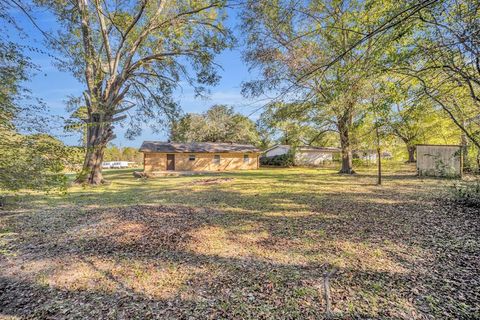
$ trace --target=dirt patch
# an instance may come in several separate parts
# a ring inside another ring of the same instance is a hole
[[[191,183],[193,185],[209,185],[220,184],[230,182],[234,180],[234,178],[210,178],[212,179],[207,179],[197,180]]]

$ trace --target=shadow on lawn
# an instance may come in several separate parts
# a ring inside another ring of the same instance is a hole
[[[405,188],[393,194],[392,189],[340,193],[330,192],[282,192],[273,190],[256,194],[239,192],[220,186],[196,189],[189,186],[176,185],[160,190],[152,190],[146,185],[135,188],[135,192],[159,202],[184,204],[144,206],[109,202],[100,203],[103,198],[118,199],[123,194],[131,196],[133,190],[107,191],[102,194],[88,194],[89,202],[100,202],[99,209],[76,211],[57,210],[31,216],[25,215],[16,219],[19,236],[12,249],[17,252],[26,269],[0,279],[0,309],[4,314],[71,318],[77,311],[80,317],[129,318],[189,318],[306,318],[321,319],[324,311],[320,293],[323,272],[333,266],[341,269],[332,284],[333,305],[346,318],[410,319],[431,316],[451,318],[474,318],[479,314],[478,305],[480,260],[478,256],[479,216],[465,214],[457,208],[447,206],[433,198],[425,199],[412,188]],[[45,261],[66,261],[70,263],[56,268],[61,272],[75,266],[76,261],[82,262],[117,286],[113,293],[90,290],[60,290],[55,282],[50,287],[40,286],[33,280],[23,280],[23,275],[28,276],[28,265]],[[180,273],[194,274],[181,280],[169,297],[150,296],[148,290],[137,288],[131,277],[118,272],[117,268],[101,269],[89,259],[110,261],[124,269],[145,265],[146,281],[155,283],[154,271],[163,266],[172,266]],[[333,183],[343,184],[345,180],[340,176]],[[319,177],[309,173],[301,179]],[[275,179],[293,179],[290,174]]]
[[[44,312],[59,316],[64,312],[81,312],[82,316],[111,311],[115,316],[124,315],[147,317],[150,313],[172,317],[176,314],[208,315],[212,318],[241,316],[254,317],[265,314],[281,317],[286,315],[321,318],[324,309],[319,292],[323,272],[337,261],[340,273],[333,282],[334,306],[346,315],[369,318],[421,318],[422,312],[455,316],[463,313],[469,316],[475,315],[475,297],[478,292],[478,280],[474,280],[480,266],[472,242],[479,233],[477,220],[445,211],[437,205],[414,202],[377,205],[366,200],[360,201],[353,196],[340,198],[321,198],[321,207],[313,206],[309,214],[275,216],[248,211],[198,209],[185,206],[135,206],[90,210],[66,224],[64,214],[43,221],[42,217],[23,225],[24,239],[18,249],[25,263],[48,259],[73,260],[89,257],[109,261],[128,261],[143,265],[151,263],[198,269],[205,271],[184,283],[173,297],[152,299],[125,285],[125,278],[108,271],[103,276],[115,282],[119,289],[113,294],[84,291],[68,291],[42,287],[20,280],[18,291],[11,288],[19,279],[4,277],[1,285],[4,293],[0,304],[4,313],[16,315]],[[234,194],[241,204],[253,201],[252,196]],[[293,196],[289,199],[300,205],[311,206],[311,202]],[[284,194],[270,194],[273,199],[286,199]],[[83,311],[78,310],[77,303],[87,304]],[[24,307],[20,308],[18,303],[25,294]],[[381,250],[376,257],[375,250]],[[263,232],[267,235],[258,237]]]
[[[39,285],[30,281],[24,281],[8,277],[0,276],[0,316],[9,316],[24,317],[30,319],[185,319],[191,317],[195,319],[217,319],[222,316],[223,310],[213,307],[208,310],[207,317],[202,317],[204,310],[201,304],[193,300],[176,298],[165,299],[153,298],[133,291],[121,292],[104,292],[84,290],[74,291]]]
[[[228,271],[228,273],[210,280],[196,279],[188,285],[195,287],[188,297],[180,294],[167,298],[154,298],[131,290],[108,292],[85,290],[70,290],[40,285],[35,282],[0,276],[0,314],[4,316],[14,316],[38,319],[82,319],[87,318],[110,319],[188,319],[204,319],[259,318],[266,317],[288,319],[324,319],[324,305],[321,299],[319,290],[322,267],[291,265],[287,266],[267,265],[265,270],[242,260],[220,257],[208,257],[208,261],[214,261]],[[407,286],[413,279],[407,275],[378,272],[367,272],[356,270],[342,269],[332,283],[335,311],[339,320],[354,317],[358,319],[383,319],[387,317],[411,319],[421,317],[421,313],[406,301],[416,299],[411,292],[395,293],[399,286]],[[198,255],[186,254],[183,259],[187,261],[198,260]],[[375,305],[361,304],[373,296],[375,296]],[[402,304],[400,310],[393,308],[397,303]],[[341,279],[345,274],[349,277],[348,282]],[[203,263],[202,266],[209,268],[213,266]],[[356,295],[351,295],[352,290],[358,290]],[[428,312],[428,307],[423,306],[424,310]]]
[[[58,197],[46,202],[44,196],[38,195],[33,195],[28,198],[29,201],[48,210],[50,207],[71,205],[92,207],[111,207],[149,203],[150,204],[178,204],[216,208],[235,208],[257,212],[265,212],[274,211],[283,212],[313,208],[320,205],[327,198],[333,198],[348,203],[360,198],[364,195],[369,198],[390,200],[394,198],[401,198],[406,195],[417,200],[420,195],[415,184],[406,185],[399,189],[387,186],[377,188],[374,182],[367,176],[349,177],[338,177],[324,181],[316,175],[305,177],[293,177],[285,174],[285,178],[280,177],[272,178],[259,178],[258,181],[266,181],[252,186],[251,182],[242,179],[234,180],[233,184],[203,186],[199,188],[192,182],[196,180],[173,180],[177,183],[172,185],[160,186],[147,183],[133,186],[126,185],[116,189],[106,188],[100,192],[96,191],[83,191],[62,197]],[[385,177],[385,183],[397,180],[416,181],[416,177],[403,178],[403,176]],[[358,188],[368,187],[370,192],[361,192],[341,189],[351,186]],[[296,191],[283,189],[300,185],[307,187]],[[258,187],[258,193],[251,193],[245,194],[236,190],[254,190]],[[227,174],[228,177],[243,177],[236,174]],[[309,185],[313,188],[316,192],[309,191]],[[333,187],[337,192],[330,191]],[[198,180],[206,179],[200,176]],[[290,202],[291,206],[285,203]]]

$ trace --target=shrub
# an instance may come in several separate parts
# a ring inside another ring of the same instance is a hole
[[[46,191],[54,190],[65,191],[67,179],[63,172],[65,164],[68,159],[65,146],[58,140],[50,136],[41,134],[31,135],[22,135],[12,132],[9,136],[5,136],[0,142],[0,171],[0,190],[4,190],[14,192],[24,189]]]
[[[456,202],[469,206],[476,207],[480,208],[480,180],[476,180],[478,181],[454,184],[452,188],[453,200]]]
[[[288,152],[288,153],[271,157],[261,157],[260,160],[260,165],[273,166],[289,167],[294,165],[294,159],[293,154],[292,152]]]

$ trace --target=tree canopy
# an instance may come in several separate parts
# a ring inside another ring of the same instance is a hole
[[[452,131],[451,126],[456,125],[471,143],[478,147],[479,117],[478,101],[479,44],[479,1],[430,0],[418,1],[379,1],[327,0],[298,2],[286,1],[247,1],[243,18],[243,29],[247,35],[247,46],[244,57],[251,67],[261,71],[258,79],[245,83],[242,89],[245,95],[259,96],[266,94],[273,95],[275,102],[289,104],[291,123],[298,123],[301,116],[317,120],[315,130],[321,132],[333,124],[339,135],[343,161],[341,172],[352,172],[351,151],[354,146],[361,144],[362,132],[374,128],[369,102],[372,97],[372,88],[379,88],[387,83],[397,86],[401,93],[390,90],[382,93],[385,106],[390,110],[382,121],[387,121],[391,132],[405,143],[413,161],[413,146],[419,142],[433,139],[431,135],[440,134],[428,129],[440,124],[444,126],[441,134]],[[445,114],[453,121],[450,125],[445,120]],[[408,92],[413,85],[415,92]]]
[[[378,64],[384,53],[383,44],[396,38],[402,33],[408,32],[408,27],[393,29],[380,40],[364,39],[366,35],[378,28],[402,8],[403,1],[332,1],[306,1],[301,3],[286,1],[249,1],[246,7],[243,27],[248,34],[248,47],[245,53],[245,61],[262,71],[261,78],[244,84],[244,94],[257,96],[269,91],[277,92],[279,98],[295,104],[299,112],[317,114],[315,118],[334,126],[339,135],[340,144],[342,149],[342,173],[352,173],[352,133],[365,110],[363,101],[368,93],[370,82],[378,76],[379,69]]]
[[[223,105],[214,105],[202,114],[190,113],[185,115],[173,123],[170,130],[170,140],[177,142],[227,142],[259,145],[259,136],[254,122],[245,116],[235,112],[233,108]]]

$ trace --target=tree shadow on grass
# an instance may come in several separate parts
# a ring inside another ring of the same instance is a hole
[[[33,282],[10,277],[0,276],[0,316],[15,316],[30,319],[84,319],[88,318],[103,319],[130,319],[135,318],[139,319],[180,318],[189,314],[191,310],[196,309],[193,301],[182,300],[181,305],[176,305],[176,300],[170,300],[152,299],[144,295],[136,293],[125,294],[116,292],[99,292],[84,290],[75,291],[58,289],[50,286],[43,286]]]
[[[342,177],[321,184],[335,184],[337,191],[315,190],[286,191],[274,188],[279,184],[288,184],[294,174],[278,176],[263,175],[276,184],[269,191],[241,192],[244,181],[225,186],[192,187],[190,180],[185,179],[162,189],[153,189],[147,184],[130,188],[85,194],[85,203],[96,203],[100,209],[83,210],[66,206],[39,213],[8,217],[18,236],[9,249],[18,254],[18,261],[27,267],[8,276],[6,282],[25,282],[26,287],[37,287],[35,280],[28,280],[29,264],[47,263],[60,273],[74,266],[77,258],[103,277],[115,283],[115,299],[105,293],[86,289],[69,291],[66,299],[53,278],[54,294],[42,293],[48,302],[62,301],[68,305],[77,297],[83,301],[83,295],[90,294],[89,299],[111,301],[113,309],[135,309],[141,317],[148,317],[148,311],[136,310],[135,302],[127,297],[143,292],[131,282],[136,277],[126,276],[113,267],[99,268],[92,260],[118,263],[122,270],[146,266],[140,271],[174,279],[177,274],[190,276],[179,277],[173,286],[174,295],[167,298],[140,295],[140,306],[147,304],[145,310],[169,309],[167,317],[179,313],[185,315],[198,313],[216,318],[255,318],[272,316],[278,318],[322,318],[323,306],[318,290],[323,272],[334,265],[342,270],[332,284],[334,305],[345,317],[370,318],[422,318],[424,313],[439,317],[456,318],[474,318],[478,313],[476,302],[479,293],[478,272],[480,268],[478,256],[479,216],[465,214],[417,191],[412,187],[358,190],[339,193],[338,188],[350,180]],[[182,205],[139,206],[147,198],[152,203],[173,203]],[[86,308],[103,315],[109,312],[103,306]],[[46,277],[55,278],[50,269],[45,270]],[[16,294],[8,293],[2,301],[8,301]],[[14,310],[9,301],[1,309]],[[54,307],[54,314],[61,317],[61,308]],[[307,174],[301,179],[315,179],[315,174]],[[165,272],[164,266],[174,267],[174,272]],[[30,314],[38,306],[29,302]],[[357,184],[363,177],[357,177],[352,179]],[[256,177],[263,180],[262,173],[258,172]],[[65,266],[60,261],[70,261]]]
[[[53,207],[74,205],[92,207],[108,207],[126,205],[151,203],[197,205],[206,203],[213,206],[220,204],[228,206],[235,201],[236,194],[234,189],[251,191],[257,189],[258,195],[269,194],[276,191],[284,194],[291,199],[295,197],[302,197],[300,193],[304,193],[303,197],[329,196],[334,193],[330,189],[335,189],[339,193],[352,193],[346,188],[371,188],[375,186],[375,176],[366,175],[344,176],[312,170],[271,171],[226,172],[222,175],[235,179],[224,186],[201,186],[195,185],[194,181],[200,181],[206,177],[177,177],[161,178],[144,181],[137,180],[132,177],[128,180],[124,179],[116,181],[112,177],[112,185],[89,189],[75,191],[65,196],[56,196],[30,195],[25,198],[31,210],[46,209]],[[415,185],[420,179],[409,175],[385,175],[385,184],[411,181],[412,185],[403,184],[402,188],[410,190],[411,194],[415,194]],[[268,208],[277,198],[270,199],[263,197],[261,205]],[[373,196],[382,193],[382,189],[378,188]],[[384,186],[391,194],[393,187]],[[255,204],[255,198],[250,198]],[[121,176],[117,174],[111,177]],[[254,209],[252,205],[249,209]]]
[[[186,272],[203,270],[191,278],[183,279],[176,295],[166,301],[141,297],[142,305],[172,305],[172,312],[204,314],[229,317],[242,314],[254,317],[261,315],[307,315],[314,317],[322,317],[323,307],[318,290],[323,272],[334,265],[342,270],[333,284],[334,306],[345,314],[374,318],[421,318],[423,313],[456,317],[478,315],[475,299],[478,294],[478,240],[479,230],[477,217],[456,212],[435,203],[422,203],[418,200],[402,202],[397,199],[391,203],[378,203],[369,198],[370,194],[306,196],[278,193],[266,195],[248,195],[217,190],[215,195],[220,199],[227,198],[229,206],[221,210],[183,206],[132,206],[87,210],[80,215],[60,213],[48,220],[48,212],[36,219],[19,222],[24,233],[13,248],[25,264],[52,259],[72,260],[90,257],[103,261],[127,261],[142,265],[172,265]],[[68,291],[66,299],[62,290],[44,298],[50,302],[58,298],[67,304],[73,299],[85,299],[86,292]],[[287,200],[305,209],[300,213],[286,211],[279,215],[272,215],[271,211],[281,212],[275,203],[281,200]],[[125,277],[115,276],[112,270],[103,271],[105,277],[122,285],[121,296],[139,293],[124,285]],[[251,201],[258,203],[271,201],[273,206],[254,211],[249,210]],[[113,308],[136,308],[133,299]],[[110,296],[97,293],[88,299],[112,300]],[[93,306],[91,310],[106,312],[103,308]],[[4,307],[8,310],[16,309],[8,302]],[[6,293],[5,302],[15,298]],[[6,282],[16,282],[16,277],[9,277]],[[61,308],[53,312],[59,316]],[[136,310],[145,316],[148,312]],[[25,286],[37,286],[33,282]]]

